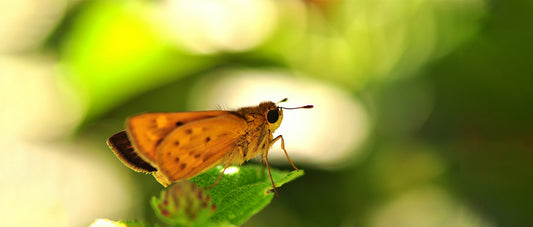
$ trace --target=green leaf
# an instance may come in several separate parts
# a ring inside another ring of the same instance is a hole
[[[257,213],[270,203],[275,194],[272,191],[272,184],[265,168],[259,165],[247,165],[243,166],[231,166],[227,168],[224,175],[218,184],[212,188],[204,190],[211,197],[212,201],[216,206],[216,210],[210,219],[216,223],[230,223],[234,225],[239,225],[247,221],[253,215]],[[223,168],[222,166],[217,166],[198,176],[191,179],[189,181],[196,184],[201,188],[207,188],[213,184],[219,176]],[[303,170],[289,172],[272,169],[272,177],[277,187],[304,175]]]

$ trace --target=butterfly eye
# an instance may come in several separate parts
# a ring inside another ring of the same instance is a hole
[[[273,123],[277,122],[278,118],[279,120],[279,115],[278,110],[271,110],[269,111],[268,111],[267,115],[267,119],[269,123]]]

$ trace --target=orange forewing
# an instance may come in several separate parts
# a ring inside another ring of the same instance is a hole
[[[143,159],[151,164],[155,164],[157,147],[165,138],[169,134],[175,129],[194,121],[215,117],[228,113],[228,111],[197,111],[199,112],[157,113],[148,113],[135,116],[131,118],[127,121],[127,128],[126,130],[133,146],[137,152]]]
[[[158,147],[156,153],[156,162],[159,169],[169,182],[188,179],[201,173],[213,166],[229,160],[230,152],[237,152],[238,140],[246,134],[247,124],[243,119],[232,114],[226,114],[216,117],[195,121],[180,127],[169,134]]]

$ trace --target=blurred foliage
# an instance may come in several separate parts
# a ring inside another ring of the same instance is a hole
[[[460,4],[451,4],[444,2],[406,0],[400,5],[394,1],[383,0],[378,3],[374,1],[334,1],[322,6],[311,3],[304,8],[296,2],[276,3],[279,11],[279,26],[263,45],[244,53],[229,51],[224,53],[218,58],[214,55],[200,55],[176,44],[164,36],[166,27],[153,26],[158,22],[153,13],[153,4],[142,1],[119,2],[109,1],[87,1],[72,18],[59,42],[61,57],[67,79],[75,87],[81,101],[87,109],[86,116],[90,118],[107,111],[115,105],[141,93],[194,73],[231,63],[248,65],[251,59],[257,59],[260,65],[284,66],[346,87],[356,92],[369,84],[410,75],[426,62],[443,55],[475,33],[476,24],[483,12],[483,4],[478,1],[467,1]],[[252,34],[237,34],[244,37]]]
[[[76,89],[81,101],[88,107],[86,114],[89,118],[99,114],[131,96],[153,88],[209,65],[209,61],[204,58],[187,54],[173,48],[155,31],[146,17],[147,12],[146,5],[136,1],[125,2],[103,1],[91,1],[86,3],[70,24],[69,30],[60,44],[61,57],[64,62],[65,77]]]
[[[533,31],[526,29],[533,7],[533,3],[528,1],[492,1],[490,16],[486,18],[482,31],[475,39],[432,66],[427,72],[434,86],[438,105],[422,131],[423,137],[437,144],[450,165],[449,182],[452,189],[462,198],[475,206],[499,225],[505,226],[514,225],[531,225],[533,221],[527,214],[533,209],[533,181],[533,169],[527,166],[533,161],[532,149],[533,127],[533,107],[530,102],[533,98],[533,91],[530,86],[533,82],[533,68],[531,64],[533,57],[533,47],[530,43],[533,37]]]

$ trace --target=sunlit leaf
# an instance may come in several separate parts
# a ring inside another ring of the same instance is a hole
[[[227,222],[235,225],[239,225],[247,221],[253,215],[257,213],[270,203],[274,196],[272,190],[272,186],[267,170],[259,165],[247,165],[238,167],[230,166],[225,172],[225,174],[220,181],[215,187],[206,190],[207,194],[211,196],[213,204],[216,204],[216,210],[211,219],[215,222]],[[218,166],[210,170],[205,173],[190,180],[192,182],[196,184],[200,187],[208,187],[214,183],[222,171],[222,167]],[[303,170],[290,172],[271,169],[273,179],[277,187],[304,175]],[[280,196],[283,197],[282,191]]]

